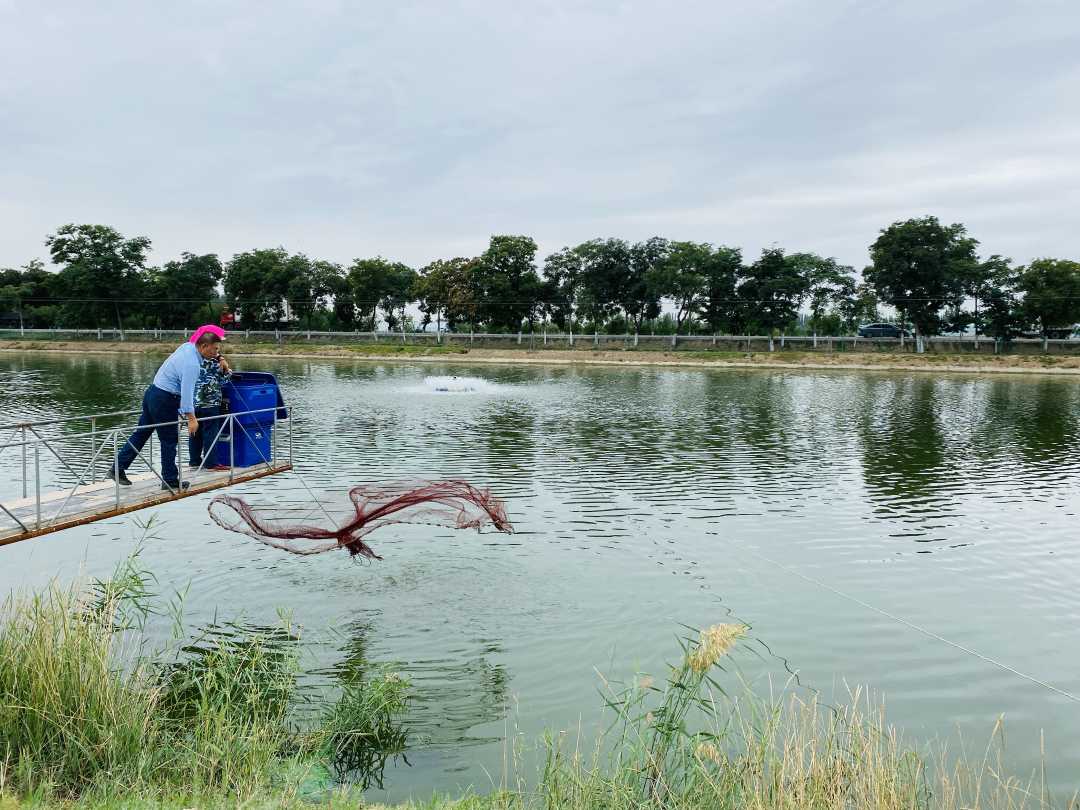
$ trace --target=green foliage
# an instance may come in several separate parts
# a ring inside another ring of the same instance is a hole
[[[385,673],[380,678],[353,685],[346,684],[339,699],[325,715],[320,729],[314,736],[314,744],[321,759],[331,764],[339,779],[356,778],[364,789],[373,783],[382,788],[382,773],[387,759],[405,752],[406,736],[399,719],[407,707],[408,682],[395,673]]]
[[[233,310],[246,325],[279,322],[285,317],[284,303],[288,282],[286,266],[289,254],[282,248],[247,251],[234,256],[227,264],[224,275],[224,288],[225,296]]]
[[[402,752],[406,740],[399,719],[406,706],[407,684],[399,678],[353,679],[310,728],[301,729],[294,717],[299,640],[286,623],[277,629],[216,624],[173,652],[147,650],[144,621],[157,612],[151,576],[141,569],[135,556],[122,564],[110,580],[95,581],[87,591],[53,586],[40,595],[10,596],[0,607],[0,800],[8,790],[19,796],[92,799],[106,797],[145,798],[165,796],[240,800],[270,790],[289,761],[303,756],[309,768],[322,756],[328,767],[341,767],[361,781],[379,780],[386,758]]]
[[[873,265],[863,273],[884,302],[896,308],[902,315],[902,319],[914,324],[917,336],[935,334],[942,328],[941,310],[949,303],[957,306],[963,295],[965,286],[975,275],[977,241],[967,236],[966,228],[960,224],[943,226],[932,216],[895,223],[883,230],[870,249]]]
[[[618,295],[616,300],[633,332],[639,332],[643,320],[657,317],[661,310],[661,294],[651,280],[667,259],[670,248],[669,241],[657,236],[631,246],[628,271],[623,281],[618,287]],[[628,327],[625,331],[631,331]]]
[[[580,294],[584,278],[587,258],[586,250],[580,245],[573,248],[565,247],[547,257],[544,264],[543,272],[546,289],[545,299],[548,304],[548,311],[556,325],[562,328],[577,321],[580,304]]]
[[[1045,258],[1036,260],[1019,271],[1016,287],[1023,296],[1022,312],[1029,322],[1037,323],[1043,335],[1048,335],[1051,329],[1071,332],[1073,325],[1080,320],[1080,263],[1067,260]]]
[[[358,311],[366,321],[365,327],[373,332],[376,328],[380,305],[392,319],[398,309],[398,302],[408,295],[407,291],[415,275],[413,270],[402,263],[390,261],[381,257],[366,259],[356,259],[348,270],[347,281]]]
[[[710,244],[684,241],[675,241],[668,244],[666,255],[650,272],[649,283],[658,294],[673,301],[676,307],[675,324],[676,332],[680,332],[685,324],[688,328],[704,304],[709,269],[713,256],[713,250]]]
[[[630,275],[632,263],[631,249],[626,241],[618,239],[595,239],[577,246],[574,250],[582,259],[577,291],[578,313],[588,319],[593,330],[598,330],[603,323],[614,315],[624,286]]]
[[[789,261],[781,248],[764,249],[760,258],[742,271],[742,281],[738,289],[738,296],[742,302],[743,329],[759,329],[766,334],[791,326],[796,320],[799,307],[807,292],[809,282],[800,263]]]
[[[216,255],[210,254],[199,256],[185,252],[180,261],[169,261],[159,269],[148,270],[146,290],[148,295],[160,303],[153,309],[156,320],[155,326],[168,329],[189,328],[197,322],[216,321],[221,307],[215,303],[218,298],[218,285],[224,276],[224,268]]]
[[[452,330],[458,321],[475,319],[476,308],[470,283],[470,275],[476,260],[458,257],[446,260],[436,260],[423,268],[415,282],[414,291],[420,309],[424,316],[422,322],[424,327],[431,323],[433,315],[439,330],[444,320]]]
[[[494,235],[481,256],[433,260],[419,272],[383,257],[357,259],[348,267],[275,248],[238,253],[223,267],[216,255],[187,252],[155,269],[143,267],[150,243],[145,237],[130,239],[103,225],[64,225],[46,240],[59,273],[46,272],[39,261],[0,272],[0,315],[6,327],[140,327],[185,328],[217,319],[226,304],[237,313],[239,327],[320,330],[410,328],[409,306],[420,306],[421,325],[496,332],[537,331],[540,322],[550,322],[563,331],[660,332],[668,328],[661,302],[670,310],[673,333],[769,333],[796,328],[797,321],[816,334],[853,332],[860,323],[880,320],[879,304],[895,307],[902,323],[913,323],[918,335],[970,329],[1006,338],[1035,323],[1044,334],[1063,332],[1080,317],[1076,262],[1040,258],[1018,276],[1008,260],[996,255],[980,261],[963,224],[944,226],[931,216],[894,223],[882,231],[870,249],[873,262],[857,283],[854,270],[832,258],[771,248],[746,267],[739,248],[655,237],[633,244],[619,238],[595,239],[556,251],[545,258],[542,279],[535,266],[536,242],[526,235]]]
[[[812,331],[827,334],[840,330],[844,321],[843,306],[855,298],[856,286],[853,268],[839,263],[835,258],[825,258],[812,253],[796,253],[786,257],[787,263],[804,278],[809,299],[810,316],[808,323]]]
[[[471,265],[470,282],[477,320],[493,330],[517,331],[525,320],[532,322],[537,314],[543,286],[534,264],[537,245],[532,238],[525,236],[497,235],[491,237],[488,249]]]
[[[0,311],[8,310],[14,313],[22,326],[29,328],[46,328],[56,325],[60,316],[60,307],[52,301],[53,289],[56,284],[56,276],[44,269],[43,263],[39,260],[32,260],[20,269],[0,269]]]
[[[63,265],[56,278],[56,288],[63,291],[64,302],[61,314],[65,324],[81,327],[96,327],[105,324],[121,325],[123,311],[144,294],[142,269],[151,243],[147,237],[125,238],[113,228],[102,225],[82,225],[68,224],[61,227],[45,241],[54,264]]]

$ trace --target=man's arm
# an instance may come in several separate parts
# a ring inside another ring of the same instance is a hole
[[[196,359],[185,362],[182,370],[180,390],[181,401],[180,406],[180,413],[187,418],[189,433],[193,434],[198,431],[198,424],[194,412],[194,396],[195,386],[198,380],[201,367],[199,356],[196,351]]]

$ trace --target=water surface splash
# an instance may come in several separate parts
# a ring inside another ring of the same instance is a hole
[[[482,378],[462,376],[428,376],[424,378],[424,383],[428,390],[438,393],[460,394],[475,393],[493,393],[498,390],[498,386]]]

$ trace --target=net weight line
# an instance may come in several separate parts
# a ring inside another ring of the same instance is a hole
[[[936,640],[1064,697],[1076,703],[1080,703],[1080,697],[1074,694],[961,644],[894,614],[875,606],[819,580],[747,547],[741,548],[755,557],[807,582],[822,588],[840,597]]]

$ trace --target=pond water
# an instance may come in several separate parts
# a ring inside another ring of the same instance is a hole
[[[194,625],[215,617],[272,626],[283,609],[305,630],[305,665],[330,677],[337,668],[390,666],[413,681],[409,760],[391,764],[378,799],[430,796],[431,791],[489,790],[506,778],[507,737],[536,740],[544,729],[589,728],[601,718],[600,675],[623,679],[640,670],[662,675],[682,629],[736,619],[750,624],[761,653],[742,665],[754,683],[781,686],[792,676],[831,699],[860,684],[887,698],[889,717],[913,740],[962,738],[980,753],[1000,715],[1005,715],[1009,761],[1024,775],[1039,766],[1040,731],[1045,733],[1047,780],[1062,793],[1080,788],[1080,705],[858,605],[791,572],[800,573],[1073,693],[1080,693],[1080,546],[1077,529],[1080,475],[1080,382],[1061,378],[847,372],[464,366],[244,358],[237,366],[275,372],[294,411],[296,472],[244,484],[233,490],[257,502],[306,507],[313,497],[338,497],[353,484],[453,477],[491,488],[504,499],[517,532],[511,535],[413,527],[383,529],[369,538],[383,562],[355,565],[343,553],[297,558],[217,527],[206,514],[207,495],[157,508],[157,529],[141,553],[163,593],[186,587],[187,619]],[[134,408],[160,360],[142,357],[0,355],[0,404],[4,422]],[[104,575],[136,546],[139,531],[129,515],[0,549],[0,592],[79,574]],[[17,488],[18,456],[0,452],[0,492],[9,497]],[[451,392],[431,378],[479,380]]]

